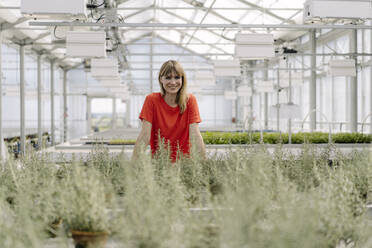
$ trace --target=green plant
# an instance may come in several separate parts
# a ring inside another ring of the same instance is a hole
[[[101,145],[95,145],[92,150],[91,154],[85,162],[86,166],[95,168],[102,174],[106,182],[112,185],[116,193],[120,195],[123,195],[125,191],[124,184],[125,176],[124,167],[129,165],[128,160],[125,156],[124,152],[122,152],[117,155],[109,153],[109,149]]]
[[[187,205],[185,198],[185,192],[180,180],[180,168],[176,165],[172,165],[169,160],[169,155],[166,157],[159,157],[162,152],[169,153],[166,150],[161,150],[153,161],[147,154],[140,154],[138,159],[125,168],[125,184],[126,192],[124,198],[120,206],[123,210],[123,214],[120,218],[121,226],[130,227],[120,229],[118,236],[122,242],[129,245],[129,247],[153,248],[160,247],[175,247],[179,245],[175,236],[178,232],[173,229],[183,218],[183,212]]]
[[[356,247],[369,247],[371,242],[368,217],[364,206],[371,202],[372,173],[370,165],[371,157],[368,150],[343,154],[333,143],[324,147],[306,143],[299,152],[291,154],[282,143],[287,142],[287,135],[271,134],[265,137],[279,144],[273,149],[265,145],[247,146],[227,146],[222,154],[208,154],[208,158],[201,157],[194,145],[189,156],[182,157],[175,162],[169,158],[169,149],[164,146],[153,156],[143,149],[137,160],[130,161],[122,154],[112,156],[104,146],[96,146],[86,161],[77,161],[55,164],[45,155],[31,154],[17,161],[9,160],[0,170],[0,228],[13,234],[6,236],[0,234],[0,242],[8,242],[6,247],[39,247],[44,240],[46,226],[57,218],[62,218],[66,229],[99,232],[110,232],[117,241],[128,247],[178,247],[180,243],[186,247],[323,247],[334,247],[340,243],[354,243]],[[259,134],[239,134],[218,134],[218,141],[228,140],[231,144],[241,142],[258,142]],[[294,136],[298,141],[317,142],[325,139],[326,135],[301,133]],[[354,136],[360,141],[365,141],[367,136]],[[2,212],[6,218],[2,221]],[[16,236],[23,237],[16,240]]]
[[[22,208],[15,210],[11,209],[5,201],[6,196],[3,193],[5,192],[0,192],[0,239],[1,247],[6,248],[36,248],[41,247],[43,242],[44,238],[42,230],[42,225],[38,222],[32,220],[29,215],[29,210],[30,206],[25,205],[27,204],[22,204]]]
[[[260,142],[260,133],[239,133],[217,132],[206,132],[202,134],[205,143],[208,144],[256,144]],[[293,133],[291,137],[292,144],[313,143],[313,144],[328,143],[329,138],[328,133],[314,132],[312,133]],[[372,143],[372,137],[371,135],[355,133],[338,133],[336,134],[332,134],[332,142],[337,143]],[[287,133],[263,133],[263,143],[272,144],[278,144],[280,143],[287,144],[289,139]]]
[[[96,169],[84,166],[77,163],[73,163],[67,176],[67,177],[61,180],[59,187],[59,197],[58,201],[60,209],[60,214],[62,217],[69,230],[96,232],[110,232],[110,219],[107,212],[108,204],[106,200],[106,190],[104,180],[102,176]]]

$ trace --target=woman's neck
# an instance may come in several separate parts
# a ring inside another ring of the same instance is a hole
[[[168,105],[173,106],[177,105],[176,99],[177,95],[175,94],[167,94],[167,93],[163,96],[165,101]]]

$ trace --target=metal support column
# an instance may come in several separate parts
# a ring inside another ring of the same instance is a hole
[[[236,116],[237,110],[236,112],[237,99],[231,101],[232,103],[232,120],[231,120],[233,125],[236,125],[237,119],[237,114]],[[236,78],[232,79],[232,91],[235,91],[236,85],[236,79],[234,79]]]
[[[371,113],[372,111],[372,65],[371,63],[370,70],[370,93],[369,91],[370,104],[369,113]],[[372,134],[372,115],[370,118],[370,134]],[[372,49],[372,38],[370,38],[370,46]],[[370,61],[372,61],[372,58],[370,58]],[[372,26],[372,22],[371,20],[371,24]]]
[[[87,97],[87,103],[86,101],[87,107],[86,105],[87,109],[87,118],[86,116],[87,124],[87,135],[89,135],[91,131],[92,127],[91,112],[91,99],[88,95]]]
[[[25,72],[24,65],[24,52],[25,46],[21,43],[19,52],[20,56],[20,143],[20,154],[23,155],[25,154],[25,104],[25,89],[24,70]]]
[[[4,160],[5,158],[6,151],[3,149],[7,148],[4,146],[3,148],[4,140],[3,133],[3,129],[2,108],[2,75],[3,77],[2,68],[2,55],[1,57],[2,51],[2,33],[0,30],[0,161]]]
[[[131,119],[130,121],[131,115],[131,101],[129,97],[126,101],[126,127],[129,128],[131,127]]]
[[[292,99],[292,66],[289,62],[288,64],[288,57],[287,60],[287,66],[289,69],[288,74],[289,72],[289,79],[288,96],[288,105],[289,105],[293,104]],[[291,144],[292,144],[292,120],[290,117],[288,120],[288,143]]]
[[[254,128],[253,127],[253,123],[254,117],[253,112],[253,99],[254,89],[253,91],[254,86],[253,71],[250,70],[247,72],[249,81],[249,86],[251,89],[251,96],[249,98],[249,113],[250,111],[249,117],[249,121],[250,129]],[[252,63],[249,63],[249,66],[253,68],[254,64],[254,62],[250,62]]]
[[[358,108],[358,95],[357,88],[358,84],[357,75],[355,77],[351,77],[350,80],[350,128],[350,132],[357,132]],[[351,37],[350,41],[351,51],[357,53],[357,29],[353,29],[351,33]],[[355,59],[355,67],[357,67],[357,56],[353,56],[353,59]]]
[[[249,104],[248,100],[249,100],[247,96],[243,96],[241,97],[243,108],[243,116],[242,114],[243,127],[246,128],[247,121],[249,117]],[[248,72],[247,63],[244,63],[243,68],[243,85],[247,86],[248,84]]]
[[[54,115],[54,60],[51,60],[50,63],[50,95],[51,113],[51,145],[54,146],[55,144],[55,134]]]
[[[39,150],[42,149],[43,145],[42,138],[42,96],[41,92],[42,88],[41,83],[41,54],[38,54],[37,59],[37,103],[38,113],[37,117],[38,121],[37,120],[38,126],[38,148]]]
[[[335,115],[336,107],[335,109],[336,103],[336,99],[335,84],[334,77],[331,77],[331,115],[332,129],[336,128],[335,127],[333,123],[336,121],[336,113]]]
[[[278,86],[277,93],[277,101],[276,108],[277,114],[276,112],[277,119],[276,128],[279,133],[280,131],[280,104],[279,99],[280,101],[279,97],[280,97],[279,93],[280,87],[280,71],[278,67],[277,74],[277,88]]]
[[[67,120],[68,116],[67,97],[67,70],[65,69],[63,69],[63,142],[66,142],[68,138],[68,124]]]
[[[154,92],[153,91],[153,44],[152,46],[153,40],[153,31],[152,33],[151,39],[150,50],[150,93]]]
[[[268,94],[266,91],[264,94],[264,129],[267,130],[268,130],[268,111]],[[264,76],[263,74],[264,81],[267,81],[268,79],[268,62],[269,61],[265,60],[265,65]]]
[[[316,128],[316,113],[314,110],[316,109],[316,55],[315,57],[316,49],[316,30],[314,29],[310,30],[310,34],[311,52],[312,56],[311,57],[311,72],[309,97],[310,101],[309,112],[314,111],[310,115],[310,129],[312,133]]]
[[[117,117],[116,114],[116,97],[113,97],[112,100],[112,119],[111,128],[114,129],[116,128]]]

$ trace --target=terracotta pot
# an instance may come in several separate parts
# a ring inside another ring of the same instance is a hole
[[[48,227],[47,232],[51,238],[55,238],[57,235],[57,233],[62,224],[62,219],[57,219],[55,220],[49,224],[49,229]]]
[[[107,232],[94,232],[76,231],[72,230],[71,233],[75,244],[75,248],[104,248],[106,244],[107,240],[108,234]]]

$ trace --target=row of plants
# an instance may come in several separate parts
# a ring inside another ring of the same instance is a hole
[[[50,142],[50,137],[48,133],[44,132],[42,135],[42,144],[38,144],[38,141],[37,134],[32,134],[26,135],[25,140],[26,144],[29,148],[33,147],[31,148],[37,149],[41,147],[46,147],[48,142]],[[17,157],[19,156],[21,143],[20,136],[14,136],[16,137],[6,138],[4,139],[7,149],[10,154],[14,154],[16,158]]]
[[[257,132],[251,133],[238,133],[216,132],[206,132],[202,134],[205,144],[256,144],[261,142],[261,134]],[[292,144],[314,143],[312,144],[329,143],[329,134],[327,133],[318,132],[308,133],[301,132],[299,133],[293,133],[291,136],[291,140]],[[372,143],[372,135],[368,134],[354,133],[336,133],[331,135],[331,141],[334,143]],[[263,133],[262,138],[262,142],[266,144],[288,144],[289,140],[288,133]]]
[[[372,202],[372,158],[369,151],[355,152],[344,155],[332,144],[322,148],[306,144],[299,155],[290,154],[279,145],[272,154],[265,146],[259,146],[229,150],[223,154],[208,154],[206,159],[198,156],[198,152],[193,150],[190,157],[181,158],[175,163],[170,162],[168,150],[163,149],[153,157],[144,149],[137,160],[131,161],[122,153],[118,155],[111,154],[102,146],[96,146],[87,160],[76,160],[55,164],[47,154],[29,154],[20,160],[9,160],[0,167],[0,244],[5,248],[41,248],[54,236],[67,241],[60,246],[68,248],[68,239],[75,238],[76,247],[105,247],[105,240],[110,239],[121,247],[155,248],[160,247],[214,248],[219,247],[277,247],[281,248],[314,247],[335,247],[344,244],[355,247],[371,247],[372,241],[371,219],[365,206]]]
[[[260,143],[271,144],[288,144],[289,140],[288,133],[263,133],[261,143],[261,134],[258,132],[251,133],[235,132],[203,132],[202,135],[205,144],[256,144]],[[299,133],[293,133],[291,136],[291,143],[296,144],[311,143],[315,144],[328,143],[329,141],[329,134],[320,132],[306,133],[303,132]],[[372,143],[372,135],[368,134],[354,133],[337,133],[331,135],[331,142],[336,143]],[[112,145],[130,145],[135,144],[135,140],[114,139],[106,143]]]

